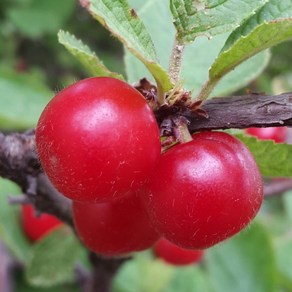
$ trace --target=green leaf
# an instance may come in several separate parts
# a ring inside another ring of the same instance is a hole
[[[20,130],[30,128],[35,126],[42,111],[48,102],[49,98],[52,94],[49,89],[37,80],[35,76],[27,74],[18,74],[18,73],[0,70],[0,128],[5,129],[18,129]]]
[[[155,49],[150,36],[143,23],[136,13],[134,9],[131,9],[126,0],[89,0],[90,4],[88,8],[91,14],[115,36],[123,43],[125,47],[139,59],[144,64],[154,77],[159,87],[165,92],[169,91],[172,87],[170,79],[166,71],[162,68],[158,62]]]
[[[14,256],[21,262],[25,264],[28,261],[30,253],[30,246],[21,229],[19,211],[19,206],[9,204],[8,199],[8,195],[13,196],[18,196],[21,192],[19,187],[11,181],[0,178],[0,237],[1,239],[9,249]]]
[[[208,54],[218,54],[219,50],[219,43],[223,36],[219,36],[209,41],[204,39],[201,46],[199,44],[199,39],[187,49],[186,47],[186,53],[185,58],[189,62],[184,62],[183,67],[182,77],[185,82],[186,89],[192,90],[195,95],[205,82],[208,77],[208,62],[211,66],[212,61],[216,58],[212,60]],[[270,59],[270,55],[269,51],[265,51],[249,59],[245,62],[241,64],[228,74],[223,77],[212,93],[212,96],[225,96],[247,85],[263,72],[267,65]],[[197,53],[197,58],[193,58],[194,53]]]
[[[75,278],[74,270],[77,262],[83,257],[84,250],[74,234],[67,226],[64,226],[55,230],[34,245],[32,256],[26,271],[26,277],[29,283],[32,285],[43,287],[49,287],[60,284],[71,282],[73,282]]]
[[[15,283],[14,281],[15,290],[13,291],[26,292],[80,292],[80,286],[75,283],[73,283],[43,288],[45,287],[40,287],[29,285],[25,279],[23,271],[15,271],[14,273],[14,277]]]
[[[244,37],[244,36],[234,43],[230,49],[222,52],[216,61],[211,68],[210,73],[210,77],[215,80],[220,78],[240,63],[259,52],[267,48],[271,47],[284,41],[286,41],[292,38],[292,18],[287,20],[281,20],[269,23],[264,23],[259,26],[248,35],[249,36]]]
[[[286,221],[290,222],[289,223],[289,227],[291,223],[292,225],[292,190],[285,192],[282,197],[286,217]]]
[[[34,38],[39,37],[46,33],[56,33],[62,26],[72,13],[75,7],[75,0],[61,0],[63,1],[55,0],[32,0],[27,3],[12,8],[8,11],[8,15],[11,22],[15,25],[17,29],[25,35]]]
[[[197,38],[196,41],[186,47],[183,62],[181,78],[184,82],[185,89],[192,91],[195,96],[208,78],[208,70],[218,55],[225,42],[228,37],[228,34],[216,36],[209,40],[206,38]],[[172,22],[172,18],[167,1],[145,1],[143,6],[143,3],[136,4],[138,0],[132,0],[131,4],[136,7],[139,7],[138,13],[150,33],[156,48],[159,59],[164,67],[168,66],[170,56],[174,38],[175,32]],[[244,63],[225,77],[213,93],[219,96],[232,93],[231,92],[244,86],[260,74],[266,66],[269,59],[269,54],[265,52],[261,55],[254,56],[254,59]],[[130,54],[126,52],[125,57],[126,70],[129,82],[134,82],[138,80],[142,77],[146,77],[152,80],[150,75],[141,63]]]
[[[271,0],[254,15],[248,19],[245,23],[231,34],[222,50],[220,54],[211,67],[209,73],[209,78],[198,97],[204,100],[210,93],[222,77],[232,70],[238,65],[254,55],[266,49],[288,40],[292,39],[292,9],[290,1],[285,1]]]
[[[259,223],[254,223],[247,229],[231,239],[210,249],[206,255],[206,266],[209,273],[209,278],[214,290],[220,292],[225,291],[248,292],[246,291],[267,292],[276,292],[276,268],[274,250],[268,234],[264,228]]]
[[[84,44],[73,35],[67,32],[59,31],[58,36],[59,43],[63,44],[68,51],[81,62],[91,75],[96,76],[107,76],[123,80],[123,76],[117,73],[110,71],[102,62],[96,55],[94,52],[92,52],[88,46]]]
[[[143,5],[142,3],[137,4],[137,0],[130,0],[131,5],[140,8],[136,11],[142,19],[144,23],[151,35],[151,37],[155,45],[160,62],[164,68],[167,68],[169,64],[169,60],[174,39],[175,31],[172,22],[172,17],[168,5],[168,1],[144,1]],[[130,82],[135,82],[141,78],[146,77],[153,80],[152,76],[147,71],[143,65],[141,61],[140,61],[127,51],[125,51],[125,60],[127,76]]]
[[[292,284],[292,271],[291,267],[292,263],[292,239],[289,231],[288,234],[275,241],[276,253],[276,257],[279,270],[280,274],[288,281]]]
[[[247,37],[251,33],[259,26],[263,24],[269,24],[276,23],[283,20],[288,20],[292,18],[292,8],[290,0],[280,0],[282,1],[274,0],[269,0],[262,8],[258,10],[256,14],[248,19],[230,35],[222,51],[229,49],[233,44],[243,37]],[[285,34],[285,30],[280,32],[279,30],[280,34]]]
[[[169,284],[164,291],[165,292],[189,291],[196,291],[209,292],[214,290],[211,288],[207,274],[200,268],[192,265],[193,266],[181,267],[180,267],[175,270],[175,274],[173,278]]]
[[[177,31],[177,36],[179,40],[186,43],[191,42],[198,36],[203,35],[210,37],[219,34],[231,31],[237,27],[243,20],[252,15],[255,14],[256,10],[265,4],[268,0],[260,0],[256,1],[252,0],[239,1],[237,0],[230,0],[222,1],[218,0],[214,1],[206,0],[201,1],[185,0],[170,0],[170,6],[174,20],[174,24]]]
[[[135,257],[134,259],[129,261],[122,266],[114,280],[113,287],[113,292],[150,292],[158,292],[163,291],[171,279],[174,274],[174,268],[170,266],[159,260],[150,260],[145,258],[139,257]]]
[[[292,149],[292,145],[288,144],[278,144],[273,141],[269,140],[262,141],[254,137],[246,136],[240,134],[235,136],[240,139],[249,149],[253,155],[256,161],[263,176],[278,177],[287,177],[292,176],[292,155],[291,157]]]

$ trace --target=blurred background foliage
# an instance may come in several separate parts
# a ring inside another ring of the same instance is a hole
[[[0,130],[8,131],[28,129],[34,125],[42,109],[55,92],[60,90],[74,81],[88,76],[81,65],[58,43],[57,36],[59,29],[69,30],[73,34],[80,38],[94,50],[109,69],[124,74],[123,47],[74,0],[0,0]],[[270,199],[266,201],[256,223],[241,234],[229,241],[207,251],[206,257],[201,266],[175,269],[153,259],[148,253],[141,253],[135,261],[129,261],[119,273],[114,284],[115,291],[166,291],[196,291],[243,292],[292,291],[292,238],[291,234],[292,214],[292,194],[288,193],[282,196]],[[292,42],[287,42],[271,49],[272,56],[268,66],[260,76],[246,87],[235,93],[240,94],[246,93],[246,89],[256,92],[265,92],[269,94],[275,94],[292,91]],[[33,251],[17,227],[18,208],[10,206],[7,202],[7,194],[20,193],[19,189],[8,181],[0,180],[0,237],[6,244],[17,259],[26,262]],[[22,272],[18,272],[16,276],[17,291],[59,291],[53,279],[51,283],[54,288],[32,288],[24,279]],[[78,291],[75,286],[70,286],[73,280],[68,281],[72,273],[71,269],[57,284],[63,280],[68,286],[61,286],[60,291]],[[33,108],[27,108],[27,98],[34,99]],[[50,241],[58,243],[60,239],[56,233]],[[44,279],[46,275],[36,274],[37,279]],[[22,96],[22,99],[13,99],[13,95]],[[40,265],[32,269],[41,272]],[[69,247],[64,246],[64,254]],[[31,283],[36,280],[32,276]]]
[[[49,1],[45,0],[3,0],[0,4],[0,67],[13,69],[19,72],[30,74],[36,74],[36,77],[54,90],[56,86],[65,86],[74,80],[85,77],[85,73],[79,63],[73,59],[63,47],[58,43],[57,34],[60,29],[69,30],[78,37],[82,38],[103,60],[106,65],[112,70],[123,73],[123,68],[122,57],[123,53],[121,44],[110,36],[108,32],[101,26],[89,15],[85,9],[80,6],[76,0]]]
[[[0,129],[7,130],[30,128],[34,126],[42,110],[53,94],[77,80],[88,76],[80,64],[66,50],[63,46],[58,43],[57,34],[60,29],[68,29],[78,37],[82,37],[98,54],[109,68],[118,72],[123,72],[123,49],[119,42],[110,36],[107,31],[91,18],[84,8],[80,6],[76,0],[49,0],[5,0],[0,2],[0,125]]]

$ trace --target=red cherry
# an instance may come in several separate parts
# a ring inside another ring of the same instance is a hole
[[[84,245],[96,253],[108,256],[112,256],[125,254],[146,249],[152,246],[159,236],[151,225],[145,210],[137,194],[133,194],[118,200],[110,202],[94,204],[85,202],[73,202],[73,217],[77,233]]]
[[[43,213],[39,215],[41,216],[36,216],[35,211],[32,205],[22,205],[21,210],[21,222],[24,232],[29,239],[33,242],[35,242],[39,240],[58,227],[62,224],[62,222],[54,216],[47,214]]]
[[[149,184],[149,192],[145,192],[143,198],[153,225],[162,236],[181,247],[191,249],[202,249],[207,248],[232,236],[248,225],[258,212],[263,199],[263,189],[261,177],[257,166],[251,154],[244,144],[232,136],[222,132],[203,132],[193,136],[193,140],[189,142],[172,148],[162,156]]]
[[[268,127],[266,128],[248,128],[244,131],[248,134],[256,137],[260,139],[261,140],[273,140],[277,143],[282,143],[286,141],[287,137],[287,127]]]
[[[96,77],[80,81],[63,90],[52,99],[42,113],[36,129],[36,141],[38,153],[44,170],[57,189],[66,196],[75,200],[97,202],[105,201],[123,196],[139,188],[147,181],[160,156],[161,149],[159,131],[154,115],[141,94],[127,83],[116,79],[105,77]]]
[[[157,257],[164,259],[167,262],[174,265],[186,265],[193,264],[199,262],[202,258],[204,251],[202,250],[196,250],[184,249],[178,246],[163,238],[162,238],[156,242],[153,248],[155,253]]]

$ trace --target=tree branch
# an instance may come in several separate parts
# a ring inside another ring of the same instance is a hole
[[[27,198],[39,211],[55,215],[56,217],[70,225],[73,226],[71,212],[71,201],[60,194],[52,185],[42,170],[36,151],[35,142],[35,134],[33,129],[24,133],[16,133],[5,135],[0,132],[0,176],[11,180],[18,184]]]
[[[287,93],[275,96],[255,94],[251,94],[243,96],[218,97],[204,102],[201,108],[204,111],[208,114],[207,118],[188,111],[184,112],[183,114],[190,122],[189,128],[191,132],[202,130],[227,129],[235,128],[240,129],[251,127],[261,127],[284,126],[292,126],[292,93]]]
[[[12,277],[12,272],[14,268],[15,264],[14,260],[3,243],[0,240],[0,287],[0,291],[7,292],[13,292],[14,290],[14,283]]]
[[[276,196],[280,195],[289,190],[292,190],[292,179],[280,178],[279,179],[271,181],[272,182],[266,183],[264,185],[264,193],[265,197],[269,197]]]

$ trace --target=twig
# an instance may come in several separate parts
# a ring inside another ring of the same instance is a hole
[[[240,129],[251,127],[262,127],[285,126],[292,126],[292,93],[287,93],[275,96],[252,94],[241,96],[235,96],[216,98],[206,101],[200,108],[208,114],[208,118],[205,118],[189,111],[182,114],[189,119],[190,123],[189,128],[191,132],[202,130],[227,129],[235,128]]]
[[[99,256],[92,252],[91,254],[90,252],[90,260],[94,269],[93,271],[93,275],[92,282],[90,288],[87,292],[108,292],[112,291],[112,288],[113,278],[120,267],[123,263],[129,259],[129,257],[123,258],[110,258],[106,259]]]
[[[4,244],[0,241],[0,287],[0,291],[7,292],[13,292],[14,290],[14,286],[12,276],[12,269],[13,271],[15,265],[14,263],[14,259],[12,258]]]
[[[276,196],[280,195],[289,190],[292,190],[292,179],[286,179],[282,178],[280,179],[271,181],[271,182],[264,184],[264,195],[266,198],[269,197]]]

